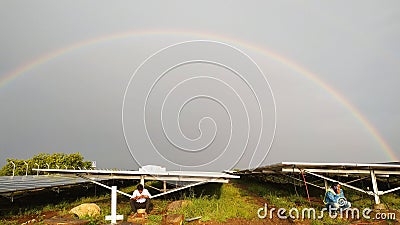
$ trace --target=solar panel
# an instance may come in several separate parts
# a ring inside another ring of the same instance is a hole
[[[378,187],[378,178],[383,177],[386,179],[390,176],[400,176],[400,162],[378,163],[334,163],[302,162],[283,162],[275,164],[269,165],[249,170],[241,170],[235,174],[290,174],[298,173],[311,175],[315,177],[324,179],[324,183],[325,187],[322,187],[307,181],[303,175],[303,180],[305,184],[309,184],[324,189],[328,188],[328,182],[337,182],[346,187],[374,196],[375,200],[375,204],[380,204],[380,196],[389,193],[400,190],[400,186],[383,191],[380,191]],[[370,176],[373,190],[363,190],[362,188],[349,184],[354,182],[359,181],[361,176]],[[328,176],[334,176],[340,175],[349,177],[354,176],[357,178],[347,182],[339,182],[336,177],[335,179]],[[291,177],[296,180],[298,178]]]
[[[159,176],[182,177],[197,177],[218,178],[224,178],[231,179],[238,178],[238,176],[231,175],[226,173],[218,172],[214,172],[192,171],[161,171],[161,172],[141,170],[139,171],[130,171],[108,170],[81,170],[59,169],[34,169],[32,170],[49,173],[70,174],[81,174],[100,175],[104,174],[105,175],[118,175],[122,176],[127,175],[127,176],[132,175],[140,175]]]
[[[168,171],[163,167],[152,165],[148,165],[141,168],[137,171],[125,170],[126,171],[118,170],[92,170],[48,169],[32,169],[35,171],[53,174],[58,174],[62,176],[69,176],[73,175],[85,178],[96,184],[109,189],[112,191],[111,197],[112,211],[111,216],[107,216],[105,220],[115,220],[116,216],[116,202],[117,204],[116,194],[119,193],[124,195],[130,198],[132,196],[119,190],[118,191],[116,186],[111,187],[96,181],[92,180],[93,178],[116,179],[140,179],[140,183],[144,184],[146,180],[158,180],[163,182],[163,188],[162,193],[151,196],[154,198],[195,186],[210,182],[225,183],[230,179],[240,178],[239,176],[225,173],[226,172],[212,172],[190,171]],[[192,182],[182,187],[178,187],[174,189],[168,190],[166,184],[168,181],[185,182]],[[0,194],[3,187],[0,181]],[[78,180],[73,182],[79,182],[79,178],[75,178]],[[53,186],[56,181],[52,181]]]
[[[32,175],[27,176],[13,176],[15,177],[7,176],[0,176],[0,193],[6,193],[24,191],[39,189],[64,186],[71,185],[80,184],[90,182],[87,180],[82,178],[74,177],[57,176],[49,175],[38,175],[40,176]]]
[[[265,172],[269,171],[274,172],[289,172],[299,169],[305,169],[309,171],[314,171],[332,173],[353,173],[357,174],[361,173],[365,173],[369,174],[369,170],[376,170],[376,174],[383,174],[400,175],[400,164],[395,162],[387,163],[330,163],[308,162],[280,162],[282,163],[273,164],[257,168],[250,170],[243,170],[239,172],[246,173],[250,173]]]

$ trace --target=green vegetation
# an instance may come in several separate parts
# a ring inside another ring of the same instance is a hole
[[[26,169],[27,167],[25,163],[29,164],[28,165],[28,172],[27,170],[28,175],[33,175],[37,173],[31,169],[36,168],[48,168],[48,164],[50,168],[57,168],[58,165],[62,169],[66,167],[70,169],[74,168],[78,169],[78,167],[83,168],[91,168],[91,162],[85,161],[83,157],[80,153],[74,153],[70,154],[60,153],[49,154],[45,153],[41,153],[36,155],[31,159],[24,160],[18,159],[7,159],[7,163],[0,171],[0,176],[11,176],[13,173],[13,166],[12,161],[15,165],[15,176],[20,176],[26,174]]]
[[[236,187],[232,184],[224,184],[221,188],[221,193],[219,197],[215,196],[204,196],[196,197],[192,195],[188,197],[184,197],[185,200],[191,201],[191,204],[172,213],[184,214],[186,218],[191,218],[195,217],[202,216],[201,220],[204,221],[214,220],[215,221],[223,222],[230,218],[240,218],[251,219],[257,217],[256,211],[259,207],[253,202],[249,196],[244,196],[240,193],[240,189]]]

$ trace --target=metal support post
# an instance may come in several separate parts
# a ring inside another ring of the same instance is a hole
[[[141,183],[144,187],[145,182],[143,174],[140,178],[140,185]]]
[[[380,204],[379,192],[376,178],[374,170],[370,170],[371,178],[373,189],[374,196],[375,200],[375,204]]]

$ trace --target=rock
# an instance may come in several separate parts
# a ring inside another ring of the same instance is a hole
[[[184,221],[184,215],[182,214],[171,214],[167,215],[164,215],[162,219],[162,225],[182,225]]]
[[[143,215],[147,212],[146,211],[145,209],[137,209],[137,214]]]
[[[85,203],[73,208],[69,212],[76,215],[80,218],[87,216],[94,217],[100,215],[100,212],[101,210],[99,206],[93,203]]]
[[[386,208],[387,207],[383,204],[375,204],[373,207],[374,210],[385,210]]]
[[[37,222],[37,220],[35,219],[31,219],[33,220],[30,220],[26,222],[21,224],[21,225],[32,224]]]
[[[144,218],[142,217],[138,217],[130,216],[127,218],[127,222],[131,223],[132,224],[144,224],[148,221]]]
[[[166,210],[168,212],[172,212],[178,210],[178,209],[186,207],[192,203],[191,201],[187,200],[179,200],[177,201],[171,202],[171,203],[167,205]]]

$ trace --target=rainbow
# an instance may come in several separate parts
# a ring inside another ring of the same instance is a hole
[[[398,161],[398,159],[395,153],[376,129],[359,110],[346,99],[346,98],[333,88],[320,79],[319,79],[317,75],[304,68],[292,61],[268,49],[251,44],[238,39],[203,32],[168,30],[141,30],[139,31],[134,31],[117,33],[85,40],[56,50],[38,57],[27,63],[22,65],[10,72],[0,78],[0,88],[4,87],[8,84],[20,77],[24,76],[29,71],[40,65],[44,64],[56,58],[71,52],[80,48],[116,40],[119,39],[123,39],[135,36],[148,35],[176,35],[194,37],[199,37],[207,39],[211,39],[233,44],[233,45],[240,46],[259,53],[287,66],[296,72],[301,74],[309,80],[313,82],[332,96],[341,104],[350,111],[356,120],[360,122],[379,144],[391,160]]]

